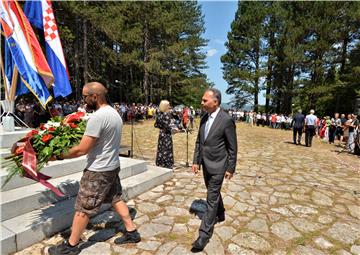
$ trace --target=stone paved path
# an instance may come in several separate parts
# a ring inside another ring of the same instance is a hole
[[[231,181],[225,181],[222,192],[226,209],[226,221],[216,225],[213,237],[202,254],[214,255],[231,254],[247,255],[260,254],[296,254],[300,255],[313,254],[360,254],[360,158],[344,153],[338,154],[336,146],[324,144],[316,139],[312,148],[291,144],[291,132],[259,127],[250,127],[244,124],[237,124],[237,130],[239,147],[237,173]],[[186,134],[176,134],[174,138],[175,156],[176,166],[173,179],[139,196],[128,203],[136,212],[135,221],[142,236],[142,243],[120,246],[114,245],[114,239],[121,235],[119,230],[122,226],[113,211],[108,211],[92,219],[92,223],[84,234],[85,242],[81,255],[99,254],[104,255],[124,254],[165,254],[178,255],[191,254],[190,250],[191,244],[197,236],[197,230],[201,221],[194,215],[189,213],[190,206],[195,199],[205,199],[206,192],[201,175],[195,176],[184,165],[186,161]],[[135,126],[135,157],[154,161],[158,131],[153,126],[153,122],[149,121]],[[16,254],[37,254],[46,253],[47,247],[62,240],[61,235],[57,235],[22,251]],[[123,144],[130,144],[130,126],[125,126],[123,134]],[[192,155],[194,142],[197,132],[189,135],[189,155]]]

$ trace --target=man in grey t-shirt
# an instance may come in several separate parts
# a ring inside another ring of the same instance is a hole
[[[110,171],[115,169],[120,166],[119,156],[122,125],[122,120],[120,116],[115,109],[108,105],[99,109],[89,118],[84,135],[87,136],[96,137],[97,139],[92,149],[88,152],[87,157],[87,162],[86,169],[93,171],[100,172]]]
[[[87,154],[87,164],[80,182],[80,186],[75,205],[75,213],[72,226],[72,231],[70,237],[61,244],[49,248],[49,254],[79,254],[81,250],[77,247],[81,236],[89,221],[90,216],[95,215],[99,210],[102,203],[106,202],[110,202],[122,219],[124,223],[126,230],[123,236],[114,240],[115,244],[135,243],[141,240],[140,236],[130,216],[128,207],[122,199],[122,190],[119,177],[120,165],[119,156],[122,122],[121,118],[115,109],[108,105],[106,99],[107,89],[101,84],[97,82],[92,82],[85,85],[83,89],[83,99],[89,109],[96,110],[88,120],[85,132],[79,145],[72,147],[66,154],[62,154],[60,159],[78,157]]]

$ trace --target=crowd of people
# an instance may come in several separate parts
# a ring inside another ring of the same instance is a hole
[[[300,141],[294,138],[294,143],[299,144],[301,141],[302,134],[305,133],[305,145],[311,146],[312,137],[315,136],[325,142],[343,147],[351,153],[358,153],[359,141],[359,120],[357,114],[348,114],[348,115],[336,113],[333,117],[328,116],[322,117],[317,117],[314,121],[314,130],[310,132],[310,128],[305,128],[311,125],[305,125],[306,119],[304,115],[304,125],[296,124],[296,117],[299,113],[294,115],[288,114],[279,114],[275,113],[269,114],[259,112],[245,111],[231,109],[227,111],[235,122],[241,121],[247,123],[252,126],[266,126],[274,129],[289,130],[293,130],[295,138],[295,133],[300,137]],[[71,100],[56,100],[50,103],[47,111],[37,104],[35,99],[21,98],[17,103],[15,109],[15,114],[25,123],[30,127],[36,127],[45,122],[51,117],[56,116],[65,116],[73,112],[80,111],[85,111],[85,107],[81,101]],[[117,102],[113,104],[114,109],[119,113],[124,122],[137,121],[151,119],[155,120],[156,116],[162,113],[158,105],[154,104],[145,105],[132,103],[133,104],[119,103]],[[187,131],[194,129],[194,119],[202,114],[201,109],[195,109],[191,106],[183,106],[180,108],[169,109],[171,116],[171,126],[181,131]]]
[[[291,129],[292,117],[291,115],[281,114],[269,114],[258,112],[249,111],[247,112],[245,111],[229,110],[229,113],[231,117],[232,117],[234,121],[243,121],[247,123],[252,126],[268,126],[272,128],[278,129],[282,129],[287,130]]]
[[[320,117],[316,116],[314,110],[311,110],[307,116],[303,115],[301,110],[293,116],[294,115],[279,114],[275,113],[269,114],[257,112],[250,112],[234,110],[229,110],[230,115],[234,121],[242,121],[247,123],[252,126],[266,126],[274,129],[293,130],[293,144],[301,144],[302,134],[305,133],[305,146],[312,146],[312,137],[316,136],[324,142],[331,144],[335,144],[344,148],[351,153],[359,154],[360,134],[359,120],[357,114],[343,114],[335,113],[333,117],[328,116]]]
[[[334,117],[326,116],[322,118],[317,118],[316,123],[316,133],[323,141],[334,145],[337,140],[337,144],[341,146],[346,148],[350,153],[354,153],[359,154],[360,132],[360,123],[357,114],[343,114],[335,113]]]
[[[77,111],[86,111],[85,106],[82,101],[72,100],[55,100],[48,104],[48,110],[44,110],[36,101],[35,99],[29,98],[21,98],[16,102],[15,115],[29,127],[38,127],[42,123],[46,122],[51,117],[58,116],[62,117]],[[145,105],[138,103],[139,104],[134,103],[130,104],[114,102],[112,105],[115,110],[119,113],[123,121],[126,122],[137,121],[151,119],[155,119],[156,115],[160,112],[158,105],[154,104]],[[183,106],[171,111],[173,122],[172,124],[181,129],[185,129],[189,127],[193,128],[194,118],[200,115],[201,111],[195,109],[191,106]]]

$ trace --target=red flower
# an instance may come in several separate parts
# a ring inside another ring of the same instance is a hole
[[[31,131],[27,133],[26,137],[32,137],[37,134],[38,134],[38,131],[36,130],[31,130]]]
[[[80,121],[81,119],[81,118],[86,114],[82,112],[78,112],[76,113],[70,114],[64,118],[63,122],[66,124],[72,123],[76,121]]]
[[[69,123],[69,126],[72,128],[77,128],[77,125],[73,123]]]
[[[66,116],[64,120],[64,123],[67,124],[72,123],[76,121],[79,121],[80,119],[80,117],[75,114],[71,114],[71,115]]]
[[[80,117],[80,118],[85,116],[85,113],[80,111],[75,114]]]
[[[23,153],[25,145],[24,145],[17,147],[15,150],[14,154],[17,155],[21,155]]]
[[[45,143],[46,143],[52,139],[54,137],[50,134],[45,134],[42,138],[41,140]]]
[[[48,130],[49,132],[53,132],[57,129],[53,127],[49,127]]]
[[[44,125],[45,124],[41,124],[39,128],[41,129],[39,130],[45,130],[46,129]]]

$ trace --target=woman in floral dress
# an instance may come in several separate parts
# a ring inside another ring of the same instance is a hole
[[[163,100],[160,102],[159,109],[160,111],[156,118],[155,127],[160,129],[158,141],[157,153],[156,158],[156,165],[161,167],[168,168],[172,169],[174,162],[173,150],[172,133],[173,129],[172,124],[172,118],[170,112],[170,104],[167,100]]]

